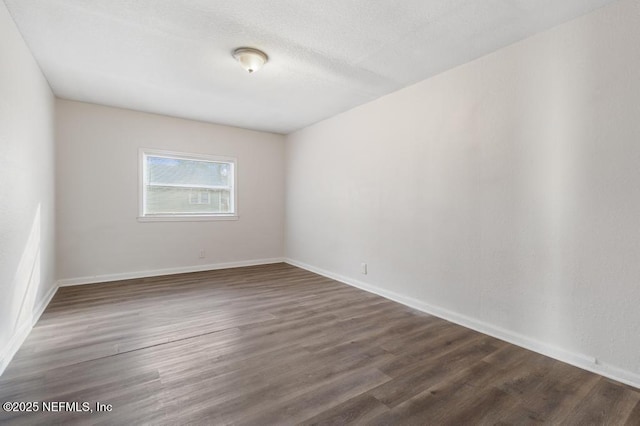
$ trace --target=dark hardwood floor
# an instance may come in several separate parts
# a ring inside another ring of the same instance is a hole
[[[20,424],[245,424],[256,425],[287,424],[474,425],[495,424],[640,425],[640,391],[414,310],[286,264],[271,265],[61,288],[0,380],[0,401],[41,401],[90,402],[94,413],[54,412],[23,414],[0,412],[0,422]],[[112,412],[95,412],[95,402],[113,405]]]

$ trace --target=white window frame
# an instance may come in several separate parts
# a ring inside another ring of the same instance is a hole
[[[238,175],[237,159],[233,157],[218,156],[196,153],[189,153],[143,148],[139,148],[138,186],[139,190],[139,202],[138,221],[143,222],[174,221],[208,221],[231,220],[238,220]],[[231,163],[231,199],[232,213],[196,213],[158,214],[149,214],[145,212],[146,192],[146,184],[145,180],[147,163],[147,156],[200,161]]]

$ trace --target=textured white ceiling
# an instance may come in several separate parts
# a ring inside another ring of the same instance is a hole
[[[4,0],[8,8],[56,95],[65,98],[279,133],[288,133],[444,71],[611,2],[605,0],[269,0]],[[233,48],[247,46],[263,49],[270,57],[269,63],[257,73],[249,75],[231,58]]]

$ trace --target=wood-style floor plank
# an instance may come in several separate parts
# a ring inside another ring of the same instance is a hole
[[[0,413],[0,424],[223,424],[271,425],[424,424],[444,425],[511,424],[640,425],[640,391],[334,281],[286,264],[269,265],[61,288],[0,380],[0,401],[53,401],[113,404],[112,412],[74,412]]]

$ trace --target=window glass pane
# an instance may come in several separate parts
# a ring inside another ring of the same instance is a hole
[[[229,214],[234,213],[232,200],[233,188],[233,163],[221,161],[213,161],[145,155],[145,164],[145,215],[170,215]]]
[[[205,190],[200,192],[200,202],[203,204],[210,204],[210,194],[209,190]]]
[[[184,186],[202,188],[225,186],[229,186],[230,175],[229,174],[229,163],[203,161],[161,157],[147,156],[148,183],[151,185],[161,185]]]

